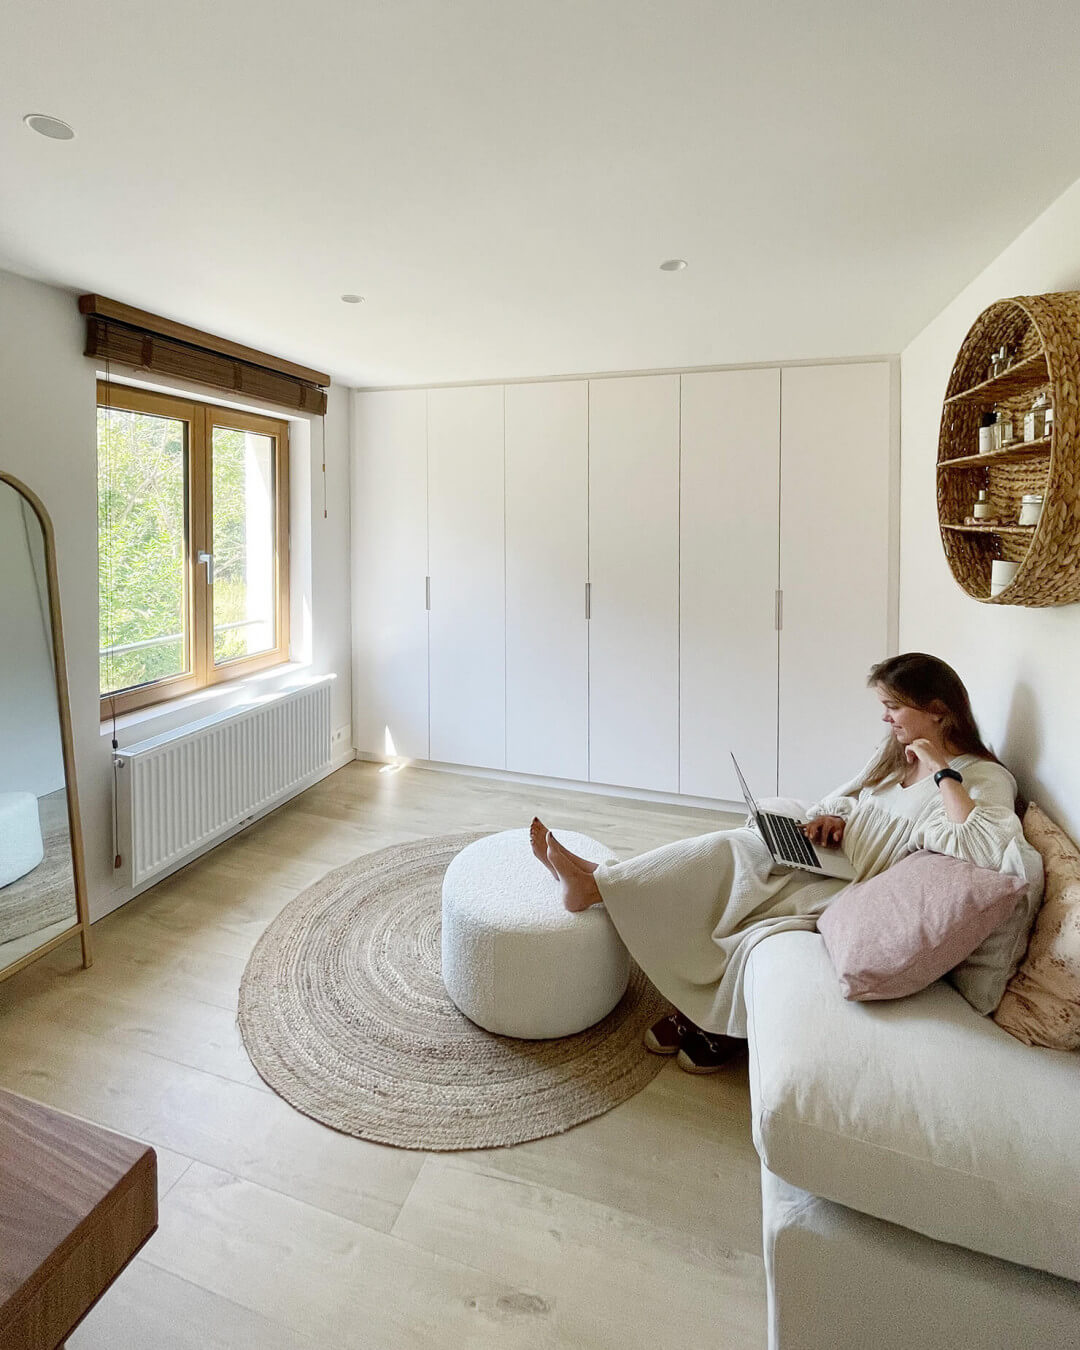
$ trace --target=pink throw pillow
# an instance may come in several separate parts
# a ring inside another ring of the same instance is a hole
[[[948,856],[920,850],[868,881],[852,884],[835,899],[818,919],[818,928],[823,937],[846,999],[860,1001],[902,998],[928,986],[966,958],[1012,912],[1027,883],[1021,878],[984,869]]]

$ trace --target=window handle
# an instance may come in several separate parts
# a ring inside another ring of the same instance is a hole
[[[201,550],[198,554],[197,560],[199,565],[205,564],[207,568],[207,584],[211,587],[214,583],[214,556],[210,553]]]

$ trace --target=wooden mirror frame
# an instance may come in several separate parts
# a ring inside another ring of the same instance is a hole
[[[21,957],[0,971],[1,982],[78,934],[81,940],[83,969],[92,965],[83,845],[79,812],[64,643],[63,639],[54,535],[50,517],[42,502],[32,490],[12,475],[0,470],[0,484],[8,484],[32,507],[42,528],[44,545],[57,700],[66,783],[66,791],[76,905],[76,921],[72,926]]]

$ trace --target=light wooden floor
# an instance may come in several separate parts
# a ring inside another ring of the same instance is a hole
[[[537,811],[552,825],[583,828],[623,856],[733,822],[714,813],[410,769],[389,776],[355,762],[95,926],[95,967],[78,971],[74,943],[0,986],[0,1083],[9,1088],[147,1141],[159,1151],[161,1229],[68,1343],[72,1350],[313,1350],[317,1347],[412,1348],[610,1347],[614,1350],[747,1350],[765,1345],[757,1157],[752,1146],[745,1062],[711,1078],[691,1078],[669,1063],[648,1089],[608,1114],[556,1138],[471,1154],[432,1155],[396,1150],[341,1136],[297,1114],[263,1085],[245,1055],[235,1024],[238,984],[253,943],[281,907],[328,869],[395,841],[460,830],[521,826]]]

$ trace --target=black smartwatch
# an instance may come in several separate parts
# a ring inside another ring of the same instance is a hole
[[[950,767],[946,767],[939,770],[934,774],[933,779],[935,786],[939,786],[943,779],[952,779],[959,783],[963,783],[962,775],[956,770]]]

